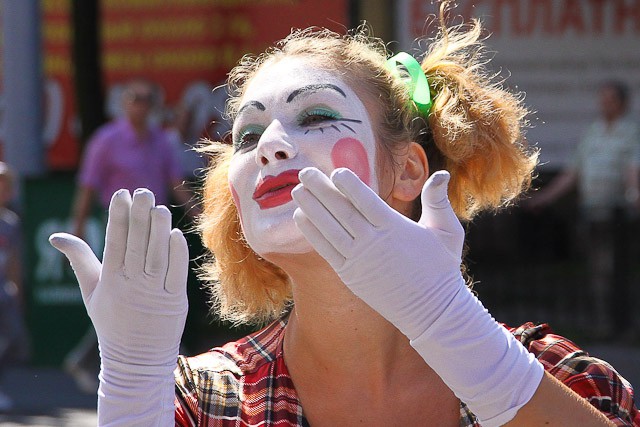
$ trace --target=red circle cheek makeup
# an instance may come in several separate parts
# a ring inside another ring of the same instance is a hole
[[[371,174],[367,152],[363,144],[358,140],[354,138],[342,138],[336,142],[331,153],[331,158],[335,168],[344,167],[349,169],[355,173],[367,186],[370,186],[370,174]]]

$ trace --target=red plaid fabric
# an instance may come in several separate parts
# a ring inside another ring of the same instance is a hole
[[[179,357],[176,373],[176,426],[184,427],[201,426],[219,427],[262,426],[309,426],[288,371],[284,363],[282,347],[286,319],[281,319],[261,330],[244,338],[194,357]],[[519,327],[509,329],[542,363],[546,370],[586,399],[619,426],[640,426],[640,415],[633,402],[633,390],[630,384],[604,361],[591,357],[570,341],[553,333],[547,324],[537,325],[528,323]],[[476,418],[462,402],[460,408],[460,426],[475,427],[480,426]]]
[[[513,334],[537,357],[547,371],[589,402],[618,426],[640,426],[640,413],[634,403],[633,389],[630,383],[625,379],[610,365],[606,362],[591,356],[571,341],[561,336],[554,334],[548,324],[535,325],[531,323],[527,323],[519,327],[510,329]]]

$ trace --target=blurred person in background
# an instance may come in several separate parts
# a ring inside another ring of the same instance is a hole
[[[22,251],[21,226],[19,216],[8,207],[14,196],[14,173],[6,163],[0,161],[0,376],[9,363],[27,360],[29,343],[28,334],[24,321],[24,294],[21,269],[22,265]],[[0,412],[10,411],[14,405],[12,399],[0,389]]]
[[[616,336],[633,339],[634,329],[631,304],[630,261],[630,228],[640,212],[640,133],[638,125],[628,114],[630,90],[623,82],[610,80],[601,84],[598,91],[599,97],[600,116],[588,128],[580,140],[575,154],[567,167],[523,204],[534,211],[548,206],[577,187],[578,195],[580,232],[585,244],[588,278],[588,300],[576,307],[585,327],[595,327],[599,339],[610,339]]]
[[[183,182],[185,177],[180,165],[178,154],[164,129],[151,123],[150,117],[156,105],[156,88],[151,82],[137,77],[126,84],[122,93],[122,107],[123,115],[104,125],[97,130],[87,144],[79,170],[77,188],[73,209],[73,234],[83,237],[85,224],[91,213],[96,199],[106,213],[112,193],[120,189],[134,190],[143,187],[152,189],[161,203],[168,205],[172,199],[183,207],[188,217],[192,217],[197,214],[192,193]],[[98,387],[97,375],[99,367],[98,363],[97,338],[91,326],[87,333],[65,359],[64,367],[75,379],[81,390],[94,393]]]
[[[165,131],[161,128],[150,124],[149,119],[154,107],[155,97],[154,84],[143,79],[134,79],[127,84],[123,94],[123,117],[118,118],[98,129],[87,145],[79,172],[78,185],[73,212],[75,235],[82,236],[85,223],[91,211],[96,196],[101,207],[107,210],[112,193],[120,189],[127,189],[131,191],[141,187],[150,188],[162,202],[168,204],[171,198],[183,206],[189,215],[193,214],[193,203],[192,194],[183,184],[184,174],[180,167],[180,163]]]

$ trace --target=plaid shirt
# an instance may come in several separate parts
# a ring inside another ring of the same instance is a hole
[[[176,426],[186,427],[191,426],[309,426],[283,358],[282,344],[286,319],[281,319],[261,330],[242,339],[194,357],[179,357],[176,372]],[[640,414],[633,402],[633,388],[608,363],[590,356],[570,341],[553,333],[547,324],[537,325],[528,323],[519,327],[509,329],[541,362],[545,369],[577,393],[585,398],[618,426],[640,426]],[[460,403],[460,427],[476,427],[481,425],[465,404]]]

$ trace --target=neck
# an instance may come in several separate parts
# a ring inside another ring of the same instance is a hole
[[[370,425],[409,425],[416,419],[437,420],[438,425],[459,425],[459,402],[451,391],[410,345],[408,339],[391,324],[349,291],[336,274],[324,260],[314,253],[287,257],[286,263],[277,263],[291,276],[294,304],[284,336],[284,359],[300,400],[305,408],[305,415],[312,425],[322,426],[363,424]],[[409,411],[396,405],[398,401],[408,403]]]
[[[129,122],[131,126],[137,135],[141,136],[145,135],[148,131],[148,128],[146,120],[145,121],[141,121],[131,120],[130,118]]]
[[[294,377],[297,370],[305,371],[310,366],[319,374],[332,372],[343,378],[353,378],[354,373],[364,379],[369,378],[384,382],[389,374],[412,358],[419,357],[410,346],[407,338],[390,323],[352,293],[342,282],[335,272],[324,260],[314,253],[287,257],[287,266],[283,267],[292,279],[293,295],[295,307],[290,317],[285,337],[285,360]],[[305,376],[310,372],[300,372]],[[337,377],[332,375],[333,381]]]

